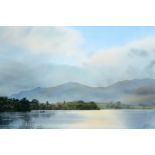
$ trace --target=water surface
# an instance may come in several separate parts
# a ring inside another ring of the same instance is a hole
[[[103,128],[112,129],[145,129],[149,128],[151,129],[155,128],[155,110],[88,110],[90,111],[84,110],[48,110],[46,111],[42,111],[20,112],[6,112],[0,113],[0,128],[3,129],[19,129],[17,128],[24,129],[60,129],[58,128],[66,129],[70,128],[71,129],[78,129],[76,128],[83,129],[81,128],[90,129],[88,128],[97,129],[105,129]]]

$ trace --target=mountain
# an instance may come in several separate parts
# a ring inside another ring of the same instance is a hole
[[[17,98],[20,99],[24,97],[25,97],[31,100],[32,99],[37,99],[42,102],[44,102],[48,101],[53,103],[67,101],[72,101],[81,100],[86,101],[107,102],[112,102],[121,101],[122,103],[129,104],[154,104],[155,102],[155,79],[136,79],[132,80],[127,80],[118,82],[110,86],[106,87],[90,87],[79,83],[75,83],[71,82],[72,83],[67,83],[53,87],[46,88],[42,88],[38,87],[34,89],[27,91],[23,91],[17,94],[13,94],[11,97]]]

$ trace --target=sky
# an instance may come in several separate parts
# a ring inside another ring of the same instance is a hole
[[[14,93],[39,87],[49,87],[68,82],[78,82],[86,85],[95,86],[107,86],[119,81],[132,79],[155,78],[155,27],[143,27],[139,26],[135,27],[127,26],[124,27],[120,26],[98,26],[53,27],[13,27],[0,27],[0,95],[10,95]]]

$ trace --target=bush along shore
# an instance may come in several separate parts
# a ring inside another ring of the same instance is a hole
[[[98,110],[100,109],[96,103],[94,102],[86,102],[82,101],[66,102],[60,103],[52,104],[48,102],[44,103],[40,103],[38,100],[34,99],[31,101],[25,98],[19,100],[19,99],[10,98],[6,97],[0,97],[0,112],[22,112],[34,110]]]
[[[66,102],[65,101],[62,103],[50,103],[47,101],[46,103],[42,103],[40,102],[36,99],[34,99],[30,101],[29,100],[25,98],[19,99],[4,97],[0,97],[0,112],[24,112],[34,110],[91,110],[110,109],[155,109],[155,104],[147,105],[139,104],[141,105],[131,105],[123,104],[120,102],[101,103],[91,102],[78,101]]]

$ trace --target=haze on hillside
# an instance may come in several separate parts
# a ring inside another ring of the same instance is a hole
[[[155,103],[155,80],[153,79],[146,79],[138,80],[140,79],[137,79],[133,80],[128,80],[119,82],[114,84],[107,87],[92,87],[80,84],[81,83],[67,83],[60,85],[54,87],[42,88],[39,87],[31,90],[25,91],[20,92],[11,96],[12,98],[16,98],[21,99],[25,97],[30,100],[37,99],[42,102],[45,103],[47,100],[51,103],[56,103],[60,102],[61,103],[65,102],[80,101],[90,102],[93,101],[97,103],[103,103],[122,102],[123,104],[134,105],[154,105]]]

